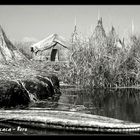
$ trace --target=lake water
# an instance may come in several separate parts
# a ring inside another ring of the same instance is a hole
[[[140,89],[136,89],[128,88],[129,89],[124,88],[120,89],[97,89],[91,90],[87,89],[83,90],[83,89],[68,88],[66,89],[61,89],[62,94],[59,99],[58,102],[52,102],[40,103],[33,106],[32,105],[32,109],[37,108],[43,108],[43,109],[47,108],[55,110],[62,110],[80,112],[97,115],[105,116],[119,119],[133,122],[140,123]]]
[[[129,89],[124,88],[120,89],[94,89],[94,90],[74,88],[62,88],[61,91],[62,95],[60,96],[59,100],[55,102],[49,101],[44,101],[31,106],[29,109],[33,110],[36,109],[44,110],[48,109],[57,110],[64,110],[69,111],[80,112],[90,114],[105,116],[109,117],[133,122],[140,123],[140,89],[135,89],[127,88]],[[33,134],[42,135],[48,135],[63,134],[67,135],[68,134],[74,134],[63,131],[54,131],[48,130],[34,129],[28,128],[28,132],[23,132],[25,133],[19,132],[14,132],[10,134],[22,134],[31,135],[29,134],[35,135]],[[15,126],[7,123],[8,127],[12,127],[17,128],[16,124]],[[0,123],[0,127],[4,124]],[[2,127],[5,127],[5,123],[4,126]]]

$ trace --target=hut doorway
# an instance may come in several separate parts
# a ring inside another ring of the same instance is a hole
[[[52,49],[51,54],[51,61],[54,61],[59,60],[58,55],[58,49]]]

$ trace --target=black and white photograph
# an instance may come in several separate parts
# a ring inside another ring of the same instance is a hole
[[[140,135],[140,13],[140,5],[0,5],[0,136],[14,136],[18,135],[22,136],[26,135],[30,136],[34,135],[57,136],[61,135],[65,136],[74,135],[126,135]]]

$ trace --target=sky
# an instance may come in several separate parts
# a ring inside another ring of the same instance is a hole
[[[134,33],[140,34],[140,5],[0,5],[0,24],[6,33],[8,37],[12,40],[21,41],[29,38],[30,39],[41,40],[45,38],[51,34],[56,33],[63,36],[65,38],[69,40],[74,29],[75,20],[76,18],[77,29],[80,33],[86,36],[87,35],[91,34],[97,24],[97,20],[99,15],[102,17],[103,21],[103,25],[106,32],[110,31],[112,24],[115,28],[117,33],[122,37],[122,36],[126,36],[131,33],[132,26],[132,22],[133,20],[134,28]]]

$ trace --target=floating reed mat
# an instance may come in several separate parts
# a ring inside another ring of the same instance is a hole
[[[92,133],[93,132],[114,133],[139,133],[140,131],[140,124],[136,123],[129,122],[111,118],[95,115],[88,114],[75,112],[62,111],[52,110],[1,110],[0,113],[0,122],[6,123],[10,123],[18,125],[23,125],[30,128],[44,129],[49,130],[49,129],[71,131],[77,131],[88,132]]]

